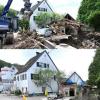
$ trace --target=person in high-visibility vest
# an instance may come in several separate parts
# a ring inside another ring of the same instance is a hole
[[[49,90],[45,89],[45,96],[48,96],[48,91]]]
[[[23,95],[22,98],[22,100],[27,100],[26,96]]]

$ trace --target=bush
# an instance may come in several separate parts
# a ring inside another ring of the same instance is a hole
[[[18,96],[22,94],[23,93],[19,90],[16,90],[15,93],[16,96]]]
[[[96,31],[100,31],[100,11],[95,11],[93,14],[92,12],[88,18],[88,22],[90,26],[94,27]]]
[[[19,28],[20,26],[22,30],[23,29],[27,30],[29,27],[29,21],[23,18],[24,19],[19,20]]]

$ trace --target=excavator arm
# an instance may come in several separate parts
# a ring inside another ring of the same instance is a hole
[[[2,13],[1,16],[5,16],[8,12],[13,0],[8,0],[7,4],[6,4],[5,8],[4,8]]]

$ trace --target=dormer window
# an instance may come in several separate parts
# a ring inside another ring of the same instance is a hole
[[[49,64],[44,63],[40,62],[37,62],[37,67],[45,68],[49,68]]]
[[[47,12],[47,9],[46,8],[42,8],[38,7],[38,11],[42,11]]]

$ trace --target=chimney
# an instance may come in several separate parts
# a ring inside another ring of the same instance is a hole
[[[42,1],[37,1],[37,3],[40,3]]]
[[[36,55],[39,55],[41,53],[37,52],[36,51]]]

